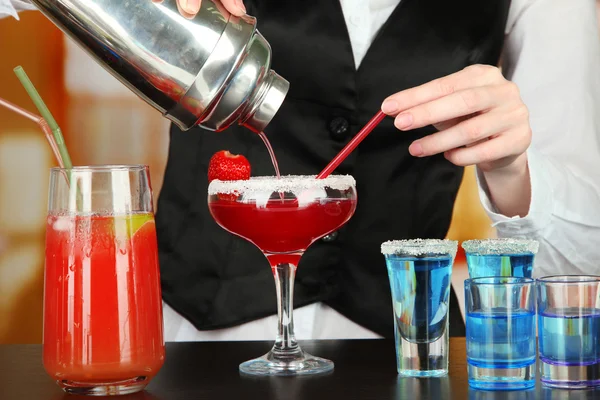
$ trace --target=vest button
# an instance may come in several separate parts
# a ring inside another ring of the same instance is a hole
[[[330,121],[329,126],[330,135],[334,140],[338,141],[342,141],[346,139],[348,135],[350,125],[348,120],[342,117],[335,117]]]
[[[339,234],[336,230],[328,235],[324,236],[322,239],[323,242],[332,242],[336,240]]]

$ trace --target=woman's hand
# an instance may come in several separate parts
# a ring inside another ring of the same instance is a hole
[[[529,120],[528,110],[521,98],[517,86],[504,78],[498,68],[490,66],[474,65],[456,73],[395,94],[387,98],[382,105],[382,112],[395,117],[395,127],[404,131],[431,125],[440,131],[414,141],[408,149],[413,156],[422,157],[443,153],[446,159],[459,166],[476,165],[483,171],[493,199],[500,210],[513,215],[524,215],[528,212],[530,191],[526,151],[530,144],[532,135]],[[501,190],[512,190],[513,196],[502,194]]]
[[[181,14],[187,18],[192,18],[199,12],[201,4],[201,0],[177,0],[178,9]],[[246,10],[242,0],[212,0],[217,3],[221,3],[227,11],[236,16],[243,16],[246,12]],[[156,3],[160,3],[164,0],[151,0]]]

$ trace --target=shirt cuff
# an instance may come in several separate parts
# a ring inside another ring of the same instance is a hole
[[[490,199],[489,190],[482,171],[476,168],[476,176],[480,198],[482,205],[492,222],[492,227],[496,227],[499,237],[508,236],[512,237],[529,234],[543,230],[550,223],[554,202],[554,188],[552,174],[554,167],[544,156],[531,150],[527,150],[528,165],[530,177],[531,193],[529,212],[525,217],[514,216],[510,217],[500,214]]]

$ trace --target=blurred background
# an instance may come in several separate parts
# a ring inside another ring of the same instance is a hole
[[[0,21],[0,97],[31,111],[36,111],[12,70],[17,65],[23,66],[56,118],[63,131],[74,165],[140,163],[149,165],[156,198],[161,188],[168,147],[168,122],[99,67],[38,12],[21,13],[21,22],[8,18]],[[41,343],[45,218],[49,168],[55,165],[50,148],[37,125],[0,107],[0,343]],[[473,170],[467,169],[455,207],[453,221],[448,236],[456,240],[491,237],[495,234],[485,213],[480,206]],[[467,274],[463,259],[459,254],[453,275],[453,281],[458,293],[462,293],[462,283]]]

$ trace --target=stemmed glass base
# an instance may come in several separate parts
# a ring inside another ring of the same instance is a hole
[[[302,254],[297,252],[285,255],[275,255],[265,254],[270,262],[276,286],[278,311],[278,330],[274,346],[270,352],[261,357],[242,363],[239,368],[241,373],[258,376],[270,376],[311,375],[325,373],[333,370],[334,365],[332,361],[310,355],[302,351],[295,338],[293,326],[293,290],[296,266]],[[291,262],[278,262],[288,259]]]
[[[275,349],[261,357],[240,364],[239,368],[242,373],[251,375],[264,376],[284,376],[307,375],[319,374],[328,372],[334,370],[334,363],[329,360],[313,356],[304,352],[298,347],[298,351],[291,354],[287,353],[277,356]]]

